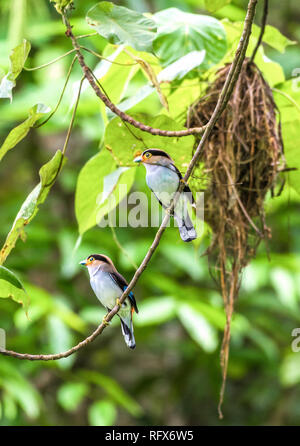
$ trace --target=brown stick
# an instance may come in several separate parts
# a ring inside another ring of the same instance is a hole
[[[264,33],[267,20],[268,10],[268,0],[264,0],[264,8],[263,12],[261,28],[259,37],[250,59],[250,62],[253,62],[259,47],[261,45]]]
[[[209,137],[218,118],[226,106],[239,75],[249,41],[250,34],[255,12],[256,5],[258,0],[249,0],[247,12],[244,24],[244,28],[229,72],[220,95],[218,102],[205,130],[204,134],[188,167],[184,179],[185,183],[189,179],[201,153],[201,149]],[[171,213],[175,206],[180,194],[184,187],[184,183],[182,181],[169,209],[164,218],[146,255],[141,264],[135,273],[127,288],[123,293],[119,300],[121,305],[128,295],[135,285],[151,259],[158,245],[168,223]],[[69,350],[57,354],[41,355],[24,354],[3,349],[0,349],[1,354],[14,357],[18,359],[37,360],[55,360],[67,357],[76,352],[94,340],[104,329],[106,325],[102,323],[98,327],[91,335]],[[117,304],[106,316],[106,320],[109,321],[117,314],[120,308]]]

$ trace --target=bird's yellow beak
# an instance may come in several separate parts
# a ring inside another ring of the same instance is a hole
[[[85,266],[87,265],[86,260],[87,259],[80,261],[79,264]]]
[[[140,156],[142,155],[139,155],[135,157],[133,161],[137,163],[139,163],[143,161],[142,157]]]

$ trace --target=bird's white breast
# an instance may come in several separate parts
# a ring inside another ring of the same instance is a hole
[[[162,166],[158,165],[144,164],[146,168],[146,181],[149,188],[154,192],[157,197],[165,206],[169,206],[170,202],[178,188],[179,182],[179,178],[177,173],[169,168]]]
[[[114,282],[109,273],[99,270],[94,275],[90,277],[91,286],[97,297],[104,306],[111,309],[113,308],[116,302],[116,299],[120,297],[122,293],[122,291],[118,285]]]

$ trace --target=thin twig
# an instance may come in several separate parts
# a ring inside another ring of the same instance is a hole
[[[55,107],[48,117],[43,121],[35,125],[34,128],[38,128],[42,126],[48,122],[56,112],[61,102],[65,92],[74,64],[77,58],[75,56],[72,61],[68,71],[66,79],[61,94],[57,103]]]
[[[30,68],[31,67],[25,67],[24,65],[23,69],[26,71],[33,71],[41,69],[46,67],[54,63],[55,63],[68,55],[69,55],[75,52],[77,50],[73,49],[71,50],[60,56],[59,56],[51,61],[46,63],[39,66]]]
[[[76,114],[79,101],[82,87],[83,82],[85,78],[83,75],[80,81],[79,87],[75,104],[73,111],[71,120],[69,126],[66,138],[62,152],[64,156],[69,142],[69,141],[73,126]]]
[[[267,20],[268,10],[268,0],[264,0],[264,7],[262,19],[260,34],[258,40],[254,49],[252,55],[250,59],[250,62],[253,62],[259,47],[261,45],[264,33]]]
[[[110,64],[114,64],[122,66],[133,66],[138,64],[137,62],[131,63],[122,63],[111,60],[107,58],[88,48],[84,46],[80,45],[80,48],[88,52],[98,58],[106,61],[112,63]]]
[[[203,136],[191,161],[184,177],[185,182],[188,180],[198,160],[203,146],[206,142],[222,110],[226,106],[239,75],[249,41],[257,0],[249,0],[247,14],[244,23],[244,27],[241,38],[238,45],[232,65],[225,82],[215,109],[208,123]],[[121,306],[136,284],[143,272],[146,268],[159,244],[161,238],[170,218],[171,213],[175,206],[179,196],[184,187],[184,182],[181,182],[170,207],[167,211],[151,245],[142,262],[125,290],[119,300]],[[105,328],[107,324],[101,323],[91,335],[67,351],[56,354],[43,355],[35,355],[24,353],[20,353],[0,348],[0,353],[7,356],[11,356],[18,359],[37,360],[55,360],[68,357],[82,348],[97,338]],[[109,322],[118,312],[120,307],[117,303],[112,310],[107,314],[106,319]]]

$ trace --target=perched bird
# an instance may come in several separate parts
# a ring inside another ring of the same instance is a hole
[[[120,306],[119,299],[128,285],[128,284],[124,278],[116,269],[111,259],[105,255],[99,254],[92,254],[79,263],[87,267],[90,277],[90,283],[93,290],[97,297],[104,307],[109,311],[117,304]],[[134,350],[136,345],[133,330],[133,325],[132,316],[134,311],[138,314],[138,310],[135,298],[131,291],[128,296],[122,304],[118,313],[117,313],[120,318],[122,331],[127,346]],[[105,315],[102,322],[107,323]]]
[[[171,201],[179,187],[180,182],[183,181],[182,175],[175,165],[170,156],[164,151],[157,149],[146,149],[141,155],[134,157],[134,162],[141,163],[146,167],[146,182],[148,186],[152,191],[163,208],[169,208]],[[177,222],[179,229],[180,235],[183,241],[188,242],[196,239],[197,234],[187,211],[187,201],[191,201],[190,202],[194,208],[195,206],[194,200],[189,187],[186,183],[183,190],[176,204],[173,215]]]

